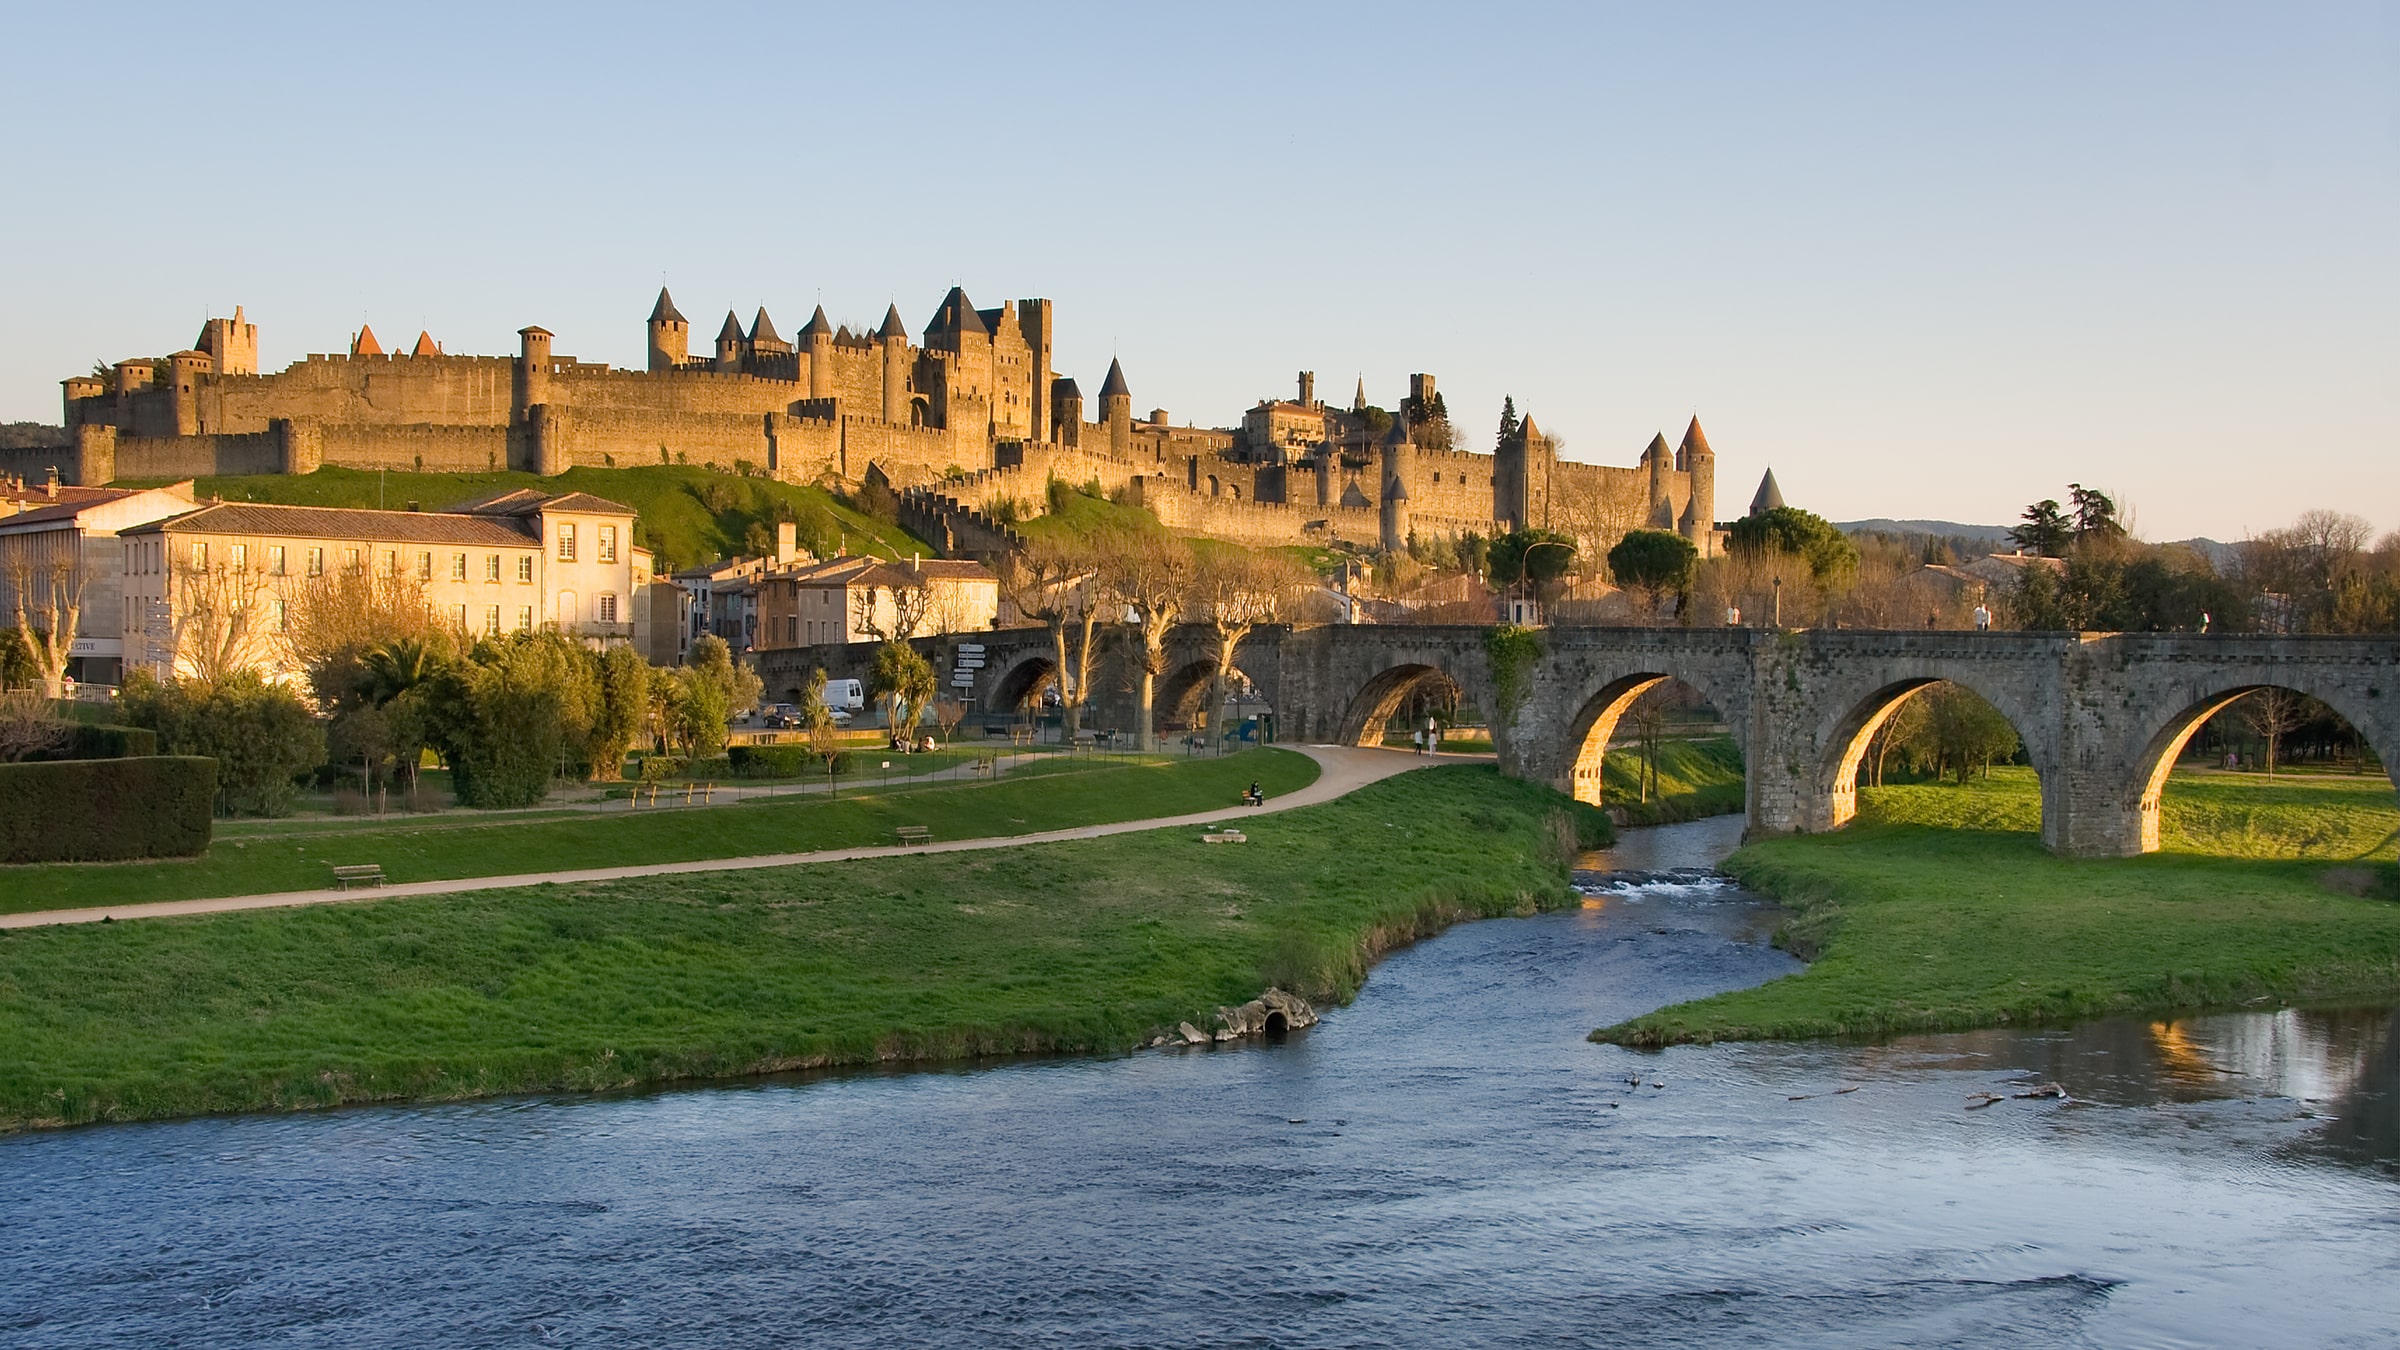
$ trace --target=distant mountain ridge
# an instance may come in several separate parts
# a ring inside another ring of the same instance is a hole
[[[1989,547],[1994,552],[2014,551],[2008,526],[1980,525],[1941,520],[1873,518],[1848,522],[1837,522],[1836,527],[1847,533],[1869,532],[1903,536],[1925,536]],[[2168,542],[2192,548],[2208,559],[2212,566],[2221,570],[2234,558],[2237,546],[2203,537]]]

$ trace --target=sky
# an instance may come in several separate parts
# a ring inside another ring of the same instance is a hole
[[[1790,502],[1838,520],[1882,516],[2001,523],[2075,481],[2114,492],[2147,538],[2239,538],[2327,505],[2400,529],[2400,3],[2315,4],[1326,6],[404,6],[12,8],[0,229],[0,420],[59,421],[58,381],[99,361],[176,351],[238,302],[258,327],[264,369],[345,346],[363,320],[392,348],[426,328],[453,353],[511,354],[522,325],[552,329],[560,354],[639,367],[648,309],[663,281],[702,338],[764,304],[787,335],[821,302],[836,322],[874,326],[892,301],[917,331],[953,283],[982,305],[1041,295],[1058,306],[1057,365],[1091,389],[1119,356],[1139,410],[1220,426],[1313,368],[1321,396],[1396,404],[1412,371],[1435,373],[1466,447],[1488,449],[1504,395],[1563,440],[1568,457],[1624,466],[1697,413],[1719,457],[1719,516],[1737,515],[1770,465]]]

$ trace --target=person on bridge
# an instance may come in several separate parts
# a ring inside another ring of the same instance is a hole
[[[1991,624],[1991,612],[1980,602],[1973,611],[1973,617],[1974,625],[1977,631],[1989,631]]]

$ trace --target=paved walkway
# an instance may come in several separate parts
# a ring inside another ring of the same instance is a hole
[[[1490,758],[1486,756],[1422,756],[1408,751],[1325,746],[1285,746],[1310,756],[1320,764],[1320,776],[1306,787],[1253,808],[1239,806],[1177,816],[1098,824],[1027,834],[937,842],[912,847],[878,846],[550,872],[403,883],[361,890],[313,890],[0,915],[0,929],[5,929],[335,903],[356,903],[406,897],[471,892],[553,883],[570,884],[656,876],[718,872],[908,855],[984,850],[1232,821],[1319,804],[1395,774],[1435,764]]]

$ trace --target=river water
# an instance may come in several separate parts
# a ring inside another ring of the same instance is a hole
[[[0,1345],[1156,1346],[2364,1346],[2400,1343],[2400,1051],[2390,1012],[2279,1012],[1911,1038],[1875,1045],[1755,1044],[1634,1052],[1585,1042],[1589,1027],[1795,968],[1766,942],[1774,917],[1752,898],[1703,877],[1595,889],[1583,910],[1463,926],[1385,961],[1355,1004],[1277,1045],[663,1091],[107,1127],[0,1139]],[[1722,821],[1641,833],[1598,864],[1654,872],[1708,862],[1729,846]],[[2054,1079],[2068,1101],[2006,1096]]]

